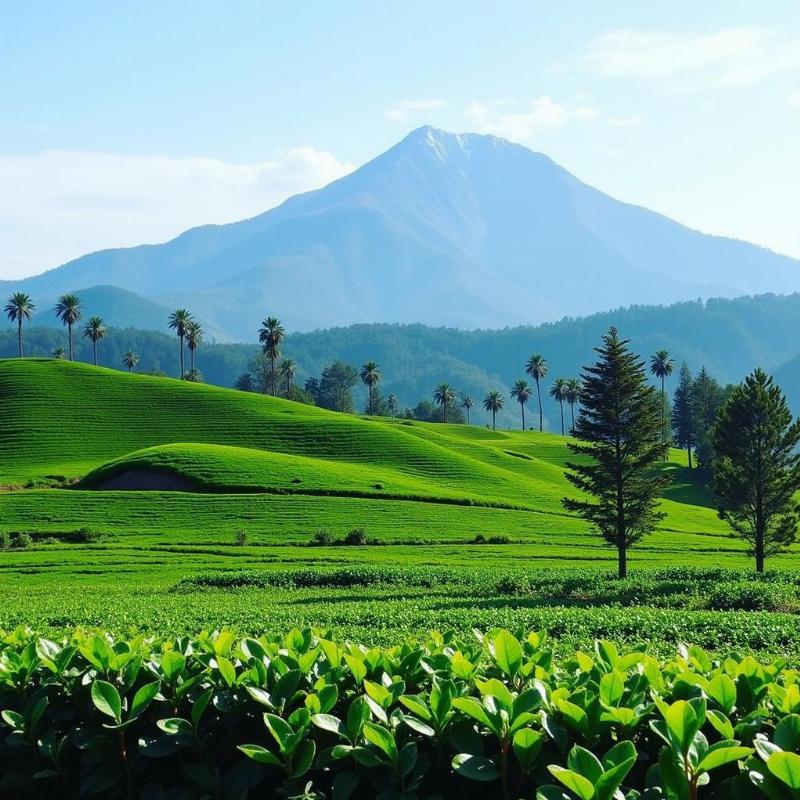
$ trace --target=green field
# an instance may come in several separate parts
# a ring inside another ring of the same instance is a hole
[[[561,509],[561,497],[574,491],[563,475],[569,455],[564,436],[350,416],[263,396],[51,360],[0,360],[0,534],[30,534],[32,546],[0,550],[0,629],[23,624],[59,631],[73,624],[105,625],[122,632],[145,629],[193,631],[229,625],[245,630],[281,629],[296,624],[320,625],[366,640],[386,640],[396,629],[423,631],[433,627],[546,626],[577,642],[599,634],[637,642],[691,638],[711,648],[722,619],[701,606],[683,608],[644,599],[638,611],[580,607],[573,597],[500,595],[480,576],[537,573],[572,565],[590,573],[611,569],[617,556],[580,520]],[[674,479],[662,502],[667,518],[631,554],[631,571],[678,566],[750,569],[745,547],[718,518],[700,478],[684,467],[685,454],[674,449],[664,467]],[[186,576],[225,570],[333,569],[350,566],[445,569],[437,586],[267,587],[176,593],[171,589]],[[782,633],[796,618],[776,610],[732,612],[721,642],[763,651],[780,647]],[[360,526],[376,545],[309,547],[316,530],[326,530],[335,539]],[[796,545],[770,565],[783,571],[800,568],[800,548]],[[503,537],[503,543],[473,544],[475,537]],[[464,574],[482,579],[478,584],[463,581]]]

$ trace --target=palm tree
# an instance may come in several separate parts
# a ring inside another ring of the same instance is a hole
[[[202,342],[204,332],[201,324],[191,319],[186,325],[186,340],[187,346],[190,352],[190,372],[195,373],[195,351]]]
[[[660,349],[651,357],[650,364],[651,373],[661,380],[661,434],[662,444],[666,444],[665,413],[666,398],[665,391],[665,379],[673,373],[674,369],[674,361],[666,349]],[[667,457],[666,450],[663,459],[666,460]]]
[[[122,360],[124,364],[130,373],[137,366],[140,360],[138,354],[131,350],[128,350],[123,356]]]
[[[496,431],[496,413],[502,409],[504,405],[504,401],[500,392],[493,390],[487,394],[483,401],[483,408],[492,413],[492,429]]]
[[[470,411],[474,406],[474,401],[471,396],[464,394],[466,395],[462,395],[461,402],[461,407],[466,410],[466,421],[469,426],[470,422]]]
[[[560,405],[561,427],[561,434],[564,435],[564,422],[563,403],[566,398],[567,400],[567,380],[563,378],[555,378],[551,387],[549,393],[554,399],[558,401]]]
[[[373,401],[374,387],[381,380],[381,375],[378,364],[374,361],[370,360],[363,364],[359,373],[362,381],[367,385],[369,397],[368,403],[369,413],[371,416],[374,412],[374,403]]]
[[[387,407],[392,417],[396,416],[399,408],[399,402],[397,396],[392,392],[387,398]]]
[[[576,378],[568,378],[565,383],[564,398],[570,406],[571,414],[571,433],[574,433],[575,419],[575,413],[574,411],[575,405],[579,400],[581,387],[580,380]]]
[[[435,390],[433,396],[436,403],[442,407],[443,413],[443,422],[447,423],[447,411],[448,405],[454,402],[456,397],[455,392],[449,384],[445,382],[439,385]]]
[[[58,347],[53,350],[52,354],[52,358],[59,360],[63,360],[65,355],[65,351],[63,347]]]
[[[186,335],[186,328],[192,320],[192,315],[184,308],[176,308],[169,316],[169,327],[176,333],[181,344],[180,372],[181,380],[183,380],[183,340]]]
[[[543,429],[543,420],[542,403],[540,389],[540,380],[548,374],[549,368],[545,358],[541,354],[535,353],[528,360],[526,364],[526,371],[535,381],[537,389],[537,394],[539,411],[540,433]]]
[[[35,305],[28,294],[21,292],[16,292],[10,296],[9,300],[5,306],[4,311],[12,322],[17,322],[18,328],[18,339],[19,357],[22,358],[24,354],[23,347],[23,334],[22,332],[23,320],[30,320],[35,309]]]
[[[73,346],[72,327],[82,318],[81,303],[79,297],[72,293],[68,293],[61,296],[57,301],[55,307],[55,311],[56,315],[61,322],[68,327],[69,353],[69,360],[73,361]]]
[[[286,395],[288,399],[291,394],[291,390],[292,382],[296,374],[296,362],[291,359],[283,359],[280,364],[279,371],[286,381]]]
[[[523,379],[518,379],[515,384],[511,392],[511,396],[516,399],[520,405],[522,414],[522,430],[525,431],[525,420],[524,409],[525,405],[530,399],[532,392],[528,382]]]
[[[83,335],[91,340],[93,347],[93,362],[96,367],[98,365],[97,346],[98,342],[104,338],[106,334],[106,328],[102,319],[98,316],[91,316],[84,327]]]
[[[278,319],[274,317],[268,317],[262,323],[259,333],[259,341],[262,345],[262,352],[269,357],[271,364],[271,374],[272,394],[276,396],[276,377],[275,362],[279,358],[281,346],[285,336],[285,331]]]

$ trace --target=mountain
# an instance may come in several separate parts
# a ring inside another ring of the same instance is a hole
[[[800,287],[800,262],[743,242],[701,234],[644,208],[622,203],[587,185],[543,155],[495,137],[472,134],[455,135],[424,126],[363,167],[317,191],[296,196],[262,215],[233,224],[195,228],[164,244],[95,252],[31,279],[0,285],[0,290],[21,288],[48,302],[60,292],[103,284],[123,287],[163,306],[188,307],[209,327],[229,339],[251,339],[267,312],[278,315],[289,330],[301,331],[360,322],[414,322],[470,328],[536,323],[636,303],[667,303],[690,298],[795,291]]]
[[[479,401],[491,389],[499,389],[508,400],[500,424],[518,426],[519,408],[507,398],[514,379],[524,376],[523,365],[531,352],[543,352],[550,365],[550,375],[542,382],[545,394],[553,377],[574,375],[594,357],[593,349],[610,325],[616,325],[638,353],[647,356],[665,346],[679,365],[684,359],[695,373],[704,365],[720,382],[738,382],[757,365],[773,373],[800,416],[800,342],[786,332],[800,329],[800,293],[784,296],[772,295],[684,302],[668,306],[637,306],[554,323],[494,330],[466,331],[421,325],[369,324],[287,335],[283,351],[298,364],[297,380],[301,385],[309,376],[316,375],[337,358],[358,366],[368,359],[378,360],[383,378],[379,387],[384,396],[395,392],[403,407],[415,405],[421,398],[430,398],[434,387],[444,380]],[[162,369],[177,375],[178,347],[176,337],[160,332],[112,329],[100,345],[100,364],[122,368],[121,355],[130,348],[141,355],[140,370]],[[231,387],[258,351],[258,344],[213,344],[206,341],[196,353],[205,381]],[[44,357],[67,341],[64,330],[32,326],[25,330],[27,354]],[[16,330],[0,331],[0,358],[16,355]],[[558,406],[544,395],[546,423],[551,431],[559,429]],[[83,339],[77,343],[77,359],[91,360],[90,345]],[[487,418],[478,404],[471,415],[481,425]],[[359,409],[365,405],[365,389],[357,387]],[[667,384],[670,392],[675,386],[674,376]]]

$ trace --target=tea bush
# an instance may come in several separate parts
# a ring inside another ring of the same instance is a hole
[[[0,796],[35,800],[54,797],[217,798],[273,797],[403,800],[440,797],[609,800],[671,798],[791,798],[800,796],[800,676],[779,658],[767,663],[733,653],[715,659],[698,647],[683,648],[672,658],[661,662],[641,651],[620,652],[609,642],[597,641],[592,652],[577,651],[559,662],[544,633],[516,634],[498,628],[470,637],[433,633],[423,640],[411,638],[384,649],[333,641],[329,632],[294,629],[285,635],[238,639],[226,630],[190,638],[125,640],[77,629],[59,643],[20,628],[0,641]]]

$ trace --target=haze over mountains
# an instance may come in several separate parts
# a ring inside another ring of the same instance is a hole
[[[23,289],[32,294],[42,309],[61,292],[95,287],[91,312],[103,314],[111,324],[124,325],[122,309],[139,308],[137,328],[163,327],[161,308],[188,307],[218,340],[253,340],[259,323],[268,313],[279,316],[288,330],[302,331],[361,322],[412,322],[468,328],[491,328],[536,323],[639,303],[664,303],[710,296],[730,297],[767,291],[788,293],[800,289],[800,262],[744,242],[702,234],[645,209],[620,202],[588,186],[543,155],[493,136],[448,133],[424,126],[357,171],[319,190],[292,197],[280,206],[241,223],[194,228],[167,243],[96,252],[27,280],[0,282],[0,290]]]

